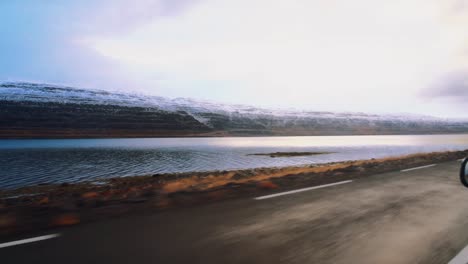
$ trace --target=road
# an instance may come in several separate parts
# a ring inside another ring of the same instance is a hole
[[[399,171],[358,179],[352,182],[278,196],[232,200],[208,205],[167,211],[150,215],[128,217],[73,227],[32,236],[56,234],[60,236],[20,245],[8,245],[0,249],[0,263],[252,263],[393,263],[449,263],[468,243],[468,190],[458,182],[459,160],[434,166],[405,171]],[[451,263],[467,263],[460,260],[464,258],[463,253]]]

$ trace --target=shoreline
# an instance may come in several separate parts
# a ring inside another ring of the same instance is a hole
[[[376,174],[460,159],[468,156],[468,150],[460,151],[423,153],[387,158],[336,162],[304,166],[264,168],[240,170],[159,174],[105,179],[73,184],[66,183],[25,187],[12,190],[0,190],[0,236],[6,236],[102,220],[125,215],[153,213],[169,209],[206,204],[228,199],[243,198],[302,188],[367,177]]]
[[[203,133],[182,133],[170,132],[162,134],[153,134],[121,133],[101,135],[103,134],[96,135],[89,133],[77,133],[72,135],[64,134],[53,136],[49,136],[55,134],[50,132],[44,133],[47,135],[40,134],[34,135],[30,135],[30,133],[23,133],[16,131],[12,135],[0,133],[0,140],[61,140],[92,139],[148,139],[155,138],[162,139],[166,138],[170,139],[187,138],[244,138],[267,137],[304,137],[327,136],[333,137],[352,136],[412,136],[419,135],[423,136],[446,135],[464,135],[468,134],[468,131],[457,131],[453,132],[447,131],[421,132],[422,131],[408,132],[398,132],[400,131],[390,132],[349,133],[277,133],[266,134],[264,133],[250,133],[230,133],[226,131],[218,131]]]

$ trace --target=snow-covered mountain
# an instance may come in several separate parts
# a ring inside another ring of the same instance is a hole
[[[171,99],[162,97],[137,94],[111,92],[100,90],[93,90],[46,84],[19,82],[1,82],[0,87],[0,130],[11,137],[16,132],[20,137],[45,136],[49,133],[53,136],[164,136],[189,135],[280,135],[367,134],[450,133],[468,132],[468,125],[464,123],[427,116],[406,114],[381,115],[361,113],[340,113],[298,110],[292,109],[267,109],[244,105],[232,105],[182,98]]]
[[[194,100],[189,98],[179,98],[171,99],[163,97],[126,93],[114,93],[102,90],[79,89],[70,87],[46,84],[19,82],[4,82],[0,84],[0,100],[19,101],[67,103],[99,105],[111,105],[131,107],[143,107],[156,108],[166,111],[186,111],[191,114],[208,113],[206,112],[231,115],[229,114],[260,116],[295,117],[326,118],[360,118],[376,120],[399,120],[403,121],[408,120],[416,121],[427,120],[441,120],[441,119],[429,116],[410,114],[399,114],[383,115],[349,112],[330,112],[310,111],[290,109],[266,109],[247,105],[235,104],[221,104],[209,101]]]

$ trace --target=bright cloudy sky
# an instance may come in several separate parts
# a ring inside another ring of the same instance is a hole
[[[0,4],[0,79],[47,82],[111,90],[133,91],[171,97],[190,97],[230,103],[241,103],[262,106],[334,111],[395,112],[407,112],[449,117],[468,117],[468,109],[464,106],[468,100],[468,0],[195,0],[149,0],[133,1],[115,0],[93,1],[89,0],[73,1],[15,1],[3,0]]]

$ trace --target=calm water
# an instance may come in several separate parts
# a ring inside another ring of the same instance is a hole
[[[107,139],[49,140],[0,140],[0,188],[11,188],[42,183],[50,183],[73,182],[103,178],[173,172],[220,170],[312,164],[336,161],[376,158],[423,152],[468,149],[468,135],[433,135],[423,136],[344,136],[284,137],[217,138],[189,138]],[[247,156],[247,154],[276,152],[279,151],[324,151],[337,153],[315,156],[274,158],[263,156]]]

